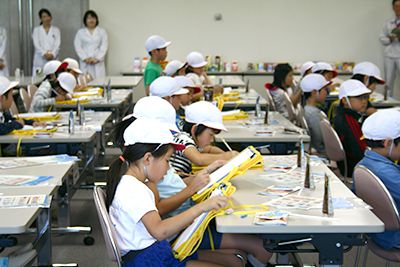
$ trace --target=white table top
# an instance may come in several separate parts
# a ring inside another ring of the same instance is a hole
[[[132,93],[132,89],[112,89],[111,92],[111,100],[109,101],[108,102],[106,98],[100,97],[87,97],[90,101],[86,103],[80,103],[86,108],[115,108],[121,105],[126,101],[128,101]],[[53,106],[57,109],[58,108],[70,108],[74,109],[76,108],[76,104],[56,104]]]
[[[228,120],[224,121],[224,124],[228,130],[227,132],[222,132],[216,136],[216,141],[221,142],[223,137],[228,142],[256,142],[260,143],[277,142],[299,142],[301,139],[305,142],[310,142],[310,136],[307,134],[300,128],[296,126],[277,112],[269,112],[269,125],[263,125],[264,117],[263,115],[260,119],[254,120],[254,113],[250,113],[250,118],[246,120]],[[298,133],[285,133],[283,128],[296,129],[303,132],[302,134]],[[273,135],[256,135],[256,131],[264,131],[262,130],[272,131]],[[258,123],[253,125],[246,125],[245,122],[252,123]]]
[[[97,78],[92,81],[88,83],[88,86],[105,86],[108,84],[108,80],[112,80],[110,84],[111,88],[125,88],[127,89],[136,87],[142,79],[142,77],[132,76],[108,76],[101,78]]]
[[[0,234],[14,234],[25,233],[35,219],[40,208],[9,208],[5,209],[0,209]],[[54,164],[50,164],[1,170],[0,171],[0,175],[8,174],[19,175],[46,175],[53,176],[61,182],[75,163],[73,161],[68,163]],[[53,185],[54,186],[32,186],[10,187],[0,187],[0,195],[23,195],[46,194],[53,194],[57,186]]]
[[[91,129],[96,131],[97,132],[101,132],[102,128],[106,122],[111,117],[112,113],[109,111],[85,111],[85,124],[81,126],[79,125],[78,124],[78,118],[79,117],[75,116],[75,129],[82,130],[87,129]],[[69,116],[69,112],[58,112],[61,116],[59,120],[53,121],[56,125],[58,123],[67,124],[68,122]]]
[[[246,85],[244,81],[242,80],[240,76],[209,76],[209,77],[213,84],[221,84],[225,87],[243,87]],[[223,83],[220,83],[220,78],[222,82]]]
[[[325,220],[317,218],[310,218],[290,216],[286,226],[267,225],[253,225],[254,215],[249,215],[243,219],[240,215],[229,215],[216,217],[217,231],[223,233],[256,233],[260,234],[277,233],[282,233],[286,234],[291,233],[376,233],[384,231],[384,225],[370,210],[360,207],[353,209],[335,209],[334,212],[333,220]],[[254,204],[261,204],[266,202],[273,197],[259,195],[257,193],[271,185],[276,184],[274,180],[268,179],[267,172],[260,170],[250,170],[244,174],[230,181],[238,188],[231,198],[235,205]],[[318,166],[311,166],[311,172],[322,173],[326,172],[329,176],[331,180],[331,191],[333,197],[341,197],[352,198],[356,196],[322,163]],[[322,178],[316,185],[316,189],[313,191],[305,188],[300,195],[322,198],[324,182]],[[322,209],[313,209],[308,211],[300,210],[289,210],[293,213],[318,216],[322,216]],[[274,156],[267,156],[264,163],[268,164],[268,159]]]
[[[240,100],[238,101],[225,101],[224,104],[224,110],[228,109],[245,108],[255,108],[256,102],[257,97],[260,96],[254,89],[250,89],[248,93],[246,93],[244,88],[239,88],[241,89],[237,89],[231,90],[235,92],[238,91],[240,92]],[[263,105],[267,104],[267,101],[261,95],[260,100],[260,104]]]

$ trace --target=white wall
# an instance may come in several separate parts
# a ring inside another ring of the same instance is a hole
[[[225,59],[236,59],[243,64],[250,62],[269,62],[288,61],[292,63],[299,63],[309,60],[323,60],[331,62],[342,61],[356,61],[367,60],[375,63],[382,67],[382,47],[377,38],[385,21],[392,16],[391,0],[227,0],[90,0],[90,8],[99,13],[100,25],[106,29],[109,35],[109,49],[107,66],[109,74],[117,74],[130,69],[135,56],[145,56],[144,43],[147,37],[156,33],[174,42],[169,49],[169,59],[183,59],[190,51],[197,50],[205,54],[220,55]],[[222,13],[223,21],[214,21],[214,13]]]

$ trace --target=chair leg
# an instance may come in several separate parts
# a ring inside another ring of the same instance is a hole
[[[364,258],[362,267],[366,267],[367,259],[369,250],[367,246],[366,249],[366,250]]]
[[[356,256],[355,263],[354,267],[358,267],[360,258],[361,251],[362,247],[358,246],[357,245]]]
[[[386,260],[385,266],[388,267],[390,267],[390,261]]]

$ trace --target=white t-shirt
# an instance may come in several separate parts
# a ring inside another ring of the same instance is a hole
[[[202,86],[205,80],[204,76],[199,76],[198,74],[194,73],[190,73],[186,74],[186,77],[192,80],[195,85],[198,86]]]
[[[141,220],[142,217],[147,213],[154,210],[157,211],[154,194],[146,185],[132,176],[128,175],[124,175],[119,183],[112,203],[109,210],[110,217],[116,231],[117,243],[123,256],[131,250],[139,250],[147,248],[157,241],[147,230]]]

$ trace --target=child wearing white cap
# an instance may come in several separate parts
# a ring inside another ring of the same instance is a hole
[[[79,76],[83,74],[84,73],[80,70],[78,61],[72,58],[67,58],[63,60],[63,64],[64,62],[68,64],[67,68],[67,72],[71,73],[77,80],[77,84],[74,90],[75,91],[80,91],[86,88],[86,86],[82,85],[79,84],[79,79],[78,81]]]
[[[331,81],[332,81],[332,79],[338,76],[338,74],[329,63],[323,62],[317,62],[311,69],[312,73],[320,74],[324,76],[326,80]]]
[[[156,35],[152,35],[146,40],[145,44],[145,48],[147,52],[150,56],[150,60],[147,64],[145,68],[144,75],[144,83],[146,91],[146,95],[149,95],[149,87],[152,82],[160,76],[163,70],[160,62],[165,60],[167,57],[167,47],[172,43],[166,40],[160,36]]]
[[[302,78],[306,76],[311,73],[312,73],[312,69],[315,65],[316,64],[312,61],[308,61],[304,63],[303,63],[300,69],[300,73]]]
[[[188,89],[188,93],[186,94],[179,95],[181,105],[177,112],[178,115],[184,117],[185,107],[191,104],[194,95],[199,93],[201,92],[201,88],[195,85],[192,80],[184,76],[176,76],[174,78],[180,88]]]
[[[153,192],[146,185],[146,180],[157,184],[163,177],[169,168],[168,160],[175,149],[182,149],[182,146],[173,142],[173,136],[168,128],[154,120],[146,119],[136,119],[125,131],[124,136],[125,144],[122,155],[112,163],[108,175],[106,205],[116,232],[117,243],[122,254],[124,266],[144,266],[149,260],[156,266],[185,266],[187,262],[197,259],[206,260],[201,254],[195,254],[180,262],[174,258],[170,245],[166,239],[178,233],[190,224],[198,216],[203,213],[214,209],[218,210],[226,206],[227,198],[223,196],[213,197],[199,204],[176,216],[163,220],[158,213]]]
[[[344,163],[339,163],[339,167],[343,175],[351,178],[355,165],[362,159],[366,146],[365,141],[361,139],[362,135],[361,131],[361,127],[364,120],[365,114],[367,107],[370,91],[364,84],[357,80],[347,80],[340,86],[339,93],[340,104],[337,106],[336,113],[334,120],[334,127],[340,139],[346,154],[347,173],[344,173],[345,166]]]
[[[366,119],[362,127],[362,131],[366,144],[370,149],[366,151],[364,157],[358,164],[365,166],[377,176],[383,183],[391,195],[398,209],[400,209],[400,166],[394,162],[400,160],[400,111],[393,109],[387,109],[378,111]],[[371,235],[372,239],[381,247],[387,250],[400,247],[400,231],[385,231],[385,232]],[[357,192],[357,184],[354,184],[355,189]]]
[[[15,130],[23,128],[24,124],[37,126],[42,124],[31,120],[16,119],[10,114],[9,110],[13,102],[13,89],[18,86],[19,82],[11,82],[5,77],[0,77],[0,111],[1,109],[0,116],[0,135],[5,135]]]
[[[192,172],[192,163],[202,167],[210,164],[216,160],[228,160],[237,155],[239,153],[235,151],[226,152],[217,147],[211,145],[214,140],[214,136],[221,131],[227,131],[222,120],[222,113],[216,106],[209,102],[203,101],[199,101],[186,107],[185,112],[185,121],[183,127],[183,132],[179,134],[175,137],[175,141],[186,146],[186,148],[182,151],[177,151],[171,159],[171,164],[179,174],[186,175]]]
[[[163,73],[167,76],[173,77],[178,76],[184,76],[186,72],[187,64],[182,62],[178,60],[172,60],[166,65],[164,70]]]
[[[305,111],[304,115],[308,126],[310,131],[312,147],[317,150],[318,154],[325,154],[325,148],[319,123],[321,118],[321,111],[318,107],[318,104],[324,104],[328,93],[328,86],[332,83],[326,80],[321,74],[309,74],[302,79],[300,86],[303,92],[303,96],[306,103],[304,110]]]
[[[207,65],[207,62],[202,54],[198,52],[192,52],[187,55],[186,61],[187,61],[186,77],[192,80],[196,87],[202,88],[204,85],[207,86],[213,87],[214,94],[220,94],[223,92],[223,88],[218,85],[213,85],[212,81],[209,78],[205,70],[205,66]],[[201,91],[193,96],[194,100],[199,100],[202,96]]]
[[[370,62],[363,62],[356,64],[356,65],[353,70],[353,76],[350,78],[353,79],[358,80],[366,85],[368,89],[370,89],[373,93],[376,89],[378,84],[382,85],[386,82],[381,78],[381,74],[379,68],[374,64]],[[373,107],[369,100],[368,103],[367,114],[370,115],[375,112],[377,111],[377,109]]]
[[[32,100],[31,106],[29,112],[46,112],[50,107],[56,103],[56,101],[61,101],[71,99],[71,95],[73,92],[77,84],[75,77],[71,74],[66,72],[62,72],[58,77],[54,85],[54,89],[50,87],[39,87]]]

